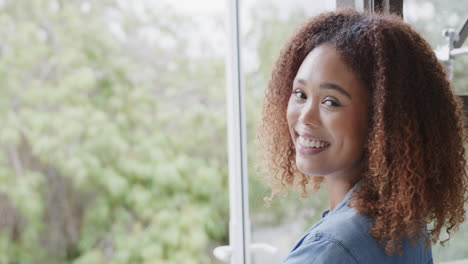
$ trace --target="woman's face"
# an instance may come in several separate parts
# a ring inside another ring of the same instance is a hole
[[[310,52],[302,63],[295,77],[287,110],[287,119],[290,132],[296,151],[296,163],[299,170],[306,175],[313,176],[320,176],[359,177],[360,163],[367,134],[368,112],[368,90],[360,80],[341,58],[337,50],[328,43],[317,47]]]

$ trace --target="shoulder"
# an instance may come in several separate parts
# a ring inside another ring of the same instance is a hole
[[[323,224],[311,233],[309,238],[314,239],[320,237],[332,241],[337,241],[355,258],[358,263],[362,263],[358,260],[378,257],[386,253],[376,240],[370,235],[371,219],[365,216],[360,214],[353,208],[346,207],[334,214],[328,215]]]
[[[331,213],[324,219],[323,224],[316,229],[316,233],[337,239],[342,242],[346,245],[354,245],[356,241],[363,241],[374,240],[370,234],[371,223],[371,219],[363,215],[358,213],[354,208],[350,208],[346,206],[345,208],[341,208],[339,212],[335,212]]]
[[[284,264],[305,264],[312,263],[316,264],[327,263],[335,264],[344,263],[359,263],[356,252],[360,252],[352,247],[355,244],[360,244],[355,241],[362,241],[365,237],[365,233],[369,228],[365,218],[361,218],[360,215],[351,212],[346,212],[341,211],[338,217],[336,211],[327,215],[320,224],[311,230],[304,239],[289,255]]]
[[[378,259],[380,263],[429,263],[432,258],[432,254],[430,249],[425,249],[422,242],[413,246],[408,239],[403,239],[403,256],[388,256],[382,246],[371,236],[370,231],[372,222],[370,218],[358,213],[354,208],[349,208],[347,206],[334,214],[329,215],[325,221],[308,235],[305,244],[313,241],[322,240],[342,248],[354,262],[346,262],[349,263],[372,263],[372,260]]]
[[[316,234],[307,238],[299,247],[289,254],[288,258],[285,260],[284,264],[332,264],[338,264],[351,263],[356,264],[358,263],[354,256],[349,251],[340,241],[328,236]]]

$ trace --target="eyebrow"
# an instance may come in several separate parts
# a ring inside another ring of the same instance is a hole
[[[323,89],[328,89],[335,90],[341,93],[346,96],[350,99],[352,99],[352,98],[349,92],[348,93],[345,89],[338,85],[337,84],[331,83],[325,82],[327,83],[322,83],[318,86]],[[303,85],[306,85],[306,81],[302,79],[295,79],[295,82],[297,82]]]

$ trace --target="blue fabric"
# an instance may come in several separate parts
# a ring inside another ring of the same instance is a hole
[[[431,248],[425,248],[423,240],[415,245],[410,244],[409,239],[403,239],[403,256],[396,254],[392,256],[388,256],[385,251],[370,234],[370,230],[371,220],[367,217],[360,214],[353,208],[348,207],[346,203],[350,200],[353,190],[363,182],[359,182],[348,192],[343,200],[336,207],[333,211],[325,211],[322,215],[322,219],[310,228],[299,240],[294,246],[285,260],[283,264],[339,264],[344,263],[367,264],[367,263],[390,264],[396,263],[401,264],[433,264]]]

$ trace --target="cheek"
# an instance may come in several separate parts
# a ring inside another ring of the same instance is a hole
[[[338,147],[346,149],[353,152],[358,149],[360,150],[364,143],[365,138],[367,130],[367,121],[365,116],[354,114],[349,115],[343,115],[336,118],[331,121],[329,125],[330,129],[333,133],[333,136],[338,146]]]

